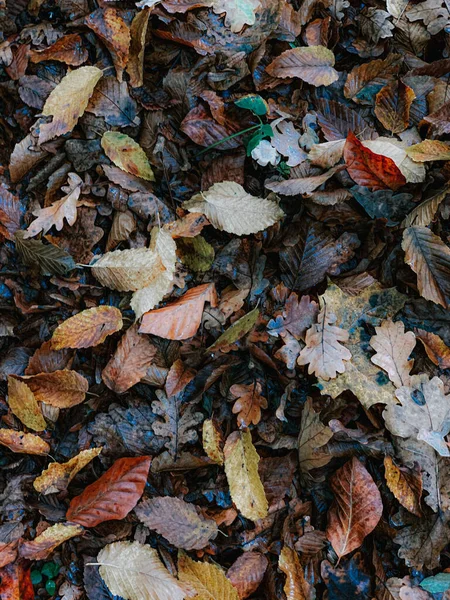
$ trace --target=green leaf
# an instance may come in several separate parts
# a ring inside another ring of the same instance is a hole
[[[255,149],[263,138],[259,129],[256,134],[249,139],[246,146],[246,152],[247,156],[251,156],[252,151]]]
[[[272,129],[271,125],[267,124],[263,124],[260,130],[262,138],[263,137],[267,137],[272,138],[274,135],[273,129]]]
[[[196,272],[204,272],[209,269],[214,259],[215,255],[214,248],[200,235],[193,238],[180,238],[176,240],[178,252],[183,263],[190,269]]]
[[[53,596],[56,592],[56,584],[54,580],[48,580],[45,585],[45,588],[47,592],[50,596]]]
[[[145,152],[137,142],[127,135],[119,132],[108,131],[103,134],[101,141],[102,148],[110,160],[118,167],[124,171],[148,181],[154,181],[155,179],[152,169]]]
[[[33,585],[37,585],[41,583],[43,578],[41,572],[38,570],[32,570],[30,574],[31,581]]]
[[[217,339],[213,345],[208,348],[209,351],[214,351],[220,349],[220,348],[234,343],[249,333],[256,323],[260,312],[258,308],[256,308],[251,311],[242,317],[232,325]]]
[[[32,239],[23,239],[23,231],[18,231],[15,235],[15,242],[17,250],[23,263],[28,266],[39,267],[43,275],[53,275],[51,274],[63,275],[75,268],[76,265],[71,255],[53,244],[45,244],[41,241]]]
[[[60,566],[53,562],[47,562],[43,567],[40,572],[47,577],[51,579],[54,578],[58,575],[60,570]]]
[[[241,108],[249,110],[254,114],[260,116],[266,115],[268,112],[268,106],[265,100],[261,96],[254,94],[249,94],[235,101],[235,105]]]
[[[429,577],[423,580],[420,584],[421,587],[427,591],[432,594],[445,592],[446,590],[450,588],[450,573],[442,572],[444,573],[439,573],[434,576]]]

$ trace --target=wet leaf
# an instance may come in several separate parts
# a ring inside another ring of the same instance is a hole
[[[83,533],[83,528],[79,525],[68,523],[60,523],[50,527],[31,541],[22,541],[19,548],[19,553],[23,558],[35,560],[42,560],[48,557],[56,547],[68,540]]]

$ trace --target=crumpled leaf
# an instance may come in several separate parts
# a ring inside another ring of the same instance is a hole
[[[379,327],[375,327],[376,335],[371,338],[370,343],[371,347],[376,351],[375,355],[370,358],[372,362],[385,370],[396,387],[408,386],[410,382],[410,372],[414,364],[414,360],[408,360],[410,355],[416,344],[415,335],[411,332],[405,332],[404,324],[400,321],[396,322],[389,320],[384,320]]]
[[[0,431],[0,444],[9,448],[12,452],[19,453],[37,455],[45,455],[49,454],[51,449],[48,443],[43,440],[38,436],[30,433],[24,433],[20,431],[11,430],[11,429],[2,428]]]
[[[237,423],[240,428],[248,427],[252,424],[257,425],[261,418],[261,409],[267,408],[268,404],[267,399],[261,395],[262,388],[259,382],[247,385],[241,384],[235,384],[230,387],[230,393],[239,399],[234,402],[232,412],[237,415]]]
[[[119,82],[121,82],[124,69],[128,62],[131,37],[129,28],[118,9],[106,6],[106,8],[99,8],[86,17],[85,23],[102,41],[110,52]]]
[[[364,466],[358,459],[354,457],[334,473],[330,480],[331,488],[335,497],[335,501],[328,513],[327,536],[339,558],[351,552],[360,546],[367,535],[373,531],[382,515],[383,507],[381,496],[377,486]]]
[[[385,39],[393,36],[394,24],[388,20],[390,16],[389,12],[373,7],[367,7],[360,13],[358,20],[360,27],[360,33],[363,38],[371,40],[374,44],[378,43],[380,39]]]
[[[211,519],[206,519],[203,515],[199,514],[193,504],[188,503],[178,498],[164,496],[144,500],[139,503],[134,510],[139,520],[151,530],[155,530],[177,548],[188,550],[201,549],[208,545],[210,541],[218,535],[217,523]]]
[[[55,330],[51,341],[53,350],[59,350],[65,348],[88,348],[103,343],[108,336],[120,330],[123,326],[122,317],[120,310],[112,306],[99,306],[89,309],[87,309],[71,317],[59,325]]]
[[[223,442],[221,432],[217,423],[212,419],[205,419],[202,428],[202,443],[204,451],[210,459],[219,464],[223,464],[224,460],[223,449],[222,450]]]
[[[151,461],[151,457],[145,456],[144,457],[126,458],[119,459],[96,481],[86,487],[82,493],[71,500],[67,514],[67,519],[87,527],[93,527],[105,521],[123,519],[135,506],[142,495],[147,479]]]
[[[431,35],[434,35],[438,33],[448,25],[450,17],[448,7],[440,0],[426,0],[410,7],[406,14],[407,19],[413,22],[418,20],[422,21]]]
[[[180,581],[188,586],[192,590],[196,600],[239,600],[239,596],[237,591],[229,581],[220,567],[214,564],[206,562],[198,562],[193,560],[187,555],[183,553],[179,555],[178,562],[178,574]]]
[[[274,200],[259,198],[248,194],[240,184],[228,181],[215,184],[205,192],[196,195],[183,203],[183,208],[192,213],[203,213],[215,228],[239,235],[247,235],[261,231],[279,221],[285,215]]]
[[[32,391],[26,384],[11,376],[8,376],[8,404],[10,409],[17,418],[27,427],[35,431],[43,431],[47,425],[40,408]]]
[[[89,387],[88,381],[76,371],[65,369],[63,370],[57,370],[50,373],[41,373],[34,375],[20,376],[14,376],[26,384],[33,393],[37,401],[59,408],[69,408],[83,402]]]
[[[97,556],[97,562],[100,566],[99,571],[111,594],[121,597],[125,600],[182,600],[186,597],[184,590],[179,583],[167,570],[161,561],[156,550],[148,545],[143,545],[136,541],[132,542],[123,541],[109,544],[104,547]]]
[[[269,164],[275,166],[279,163],[281,158],[275,147],[271,143],[269,140],[261,140],[257,146],[252,150],[251,155],[254,160],[261,166],[265,167]]]
[[[412,437],[417,440],[426,442],[442,456],[450,457],[450,451],[444,439],[450,430],[450,396],[445,396],[443,382],[437,377],[433,377],[430,381],[427,374],[412,375],[410,386],[403,386],[397,390],[396,396],[402,404],[390,405],[384,410],[383,415],[386,426],[393,434],[405,438]]]
[[[124,171],[148,181],[154,181],[155,179],[153,172],[145,152],[137,142],[127,135],[119,132],[107,131],[103,134],[101,141],[102,148],[110,160],[117,166]]]
[[[313,469],[324,466],[329,463],[332,457],[323,447],[329,442],[333,435],[332,430],[321,422],[319,413],[315,412],[312,405],[312,400],[309,398],[303,407],[299,438],[298,440],[299,460],[299,466],[302,473],[306,473]]]
[[[297,293],[292,292],[286,301],[282,314],[269,322],[267,327],[270,334],[283,336],[287,332],[294,336],[298,340],[304,340],[306,332],[313,324],[317,317],[319,310],[318,304],[307,295],[302,296],[299,301]]]
[[[450,530],[448,514],[440,512],[431,516],[423,516],[419,519],[415,516],[411,523],[401,529],[394,538],[394,542],[400,545],[398,552],[399,557],[405,560],[406,564],[415,569],[420,570],[424,567],[428,569],[434,569],[439,567],[439,563],[440,553],[447,544]]]
[[[319,46],[300,47],[289,49],[284,52],[267,66],[266,70],[271,76],[281,78],[296,77],[301,79],[306,82],[315,86],[330,85],[340,77],[334,68],[335,58],[333,52],[326,47],[318,45]]]
[[[50,463],[49,467],[42,472],[33,482],[33,486],[36,491],[44,495],[52,493],[58,493],[66,490],[69,484],[78,472],[82,469],[97,456],[101,453],[102,448],[92,448],[94,449],[83,450],[73,458],[66,462],[61,464],[56,462]]]
[[[300,134],[295,128],[292,122],[287,120],[283,117],[282,117],[271,123],[271,125],[273,132],[273,136],[270,140],[270,144],[282,155],[288,157],[286,164],[291,167],[297,166],[307,158],[307,154],[299,146]]]
[[[38,560],[42,560],[48,557],[56,547],[73,537],[80,535],[83,531],[83,527],[79,525],[71,523],[59,523],[50,527],[31,541],[22,541],[19,547],[20,556],[27,559]]]
[[[243,516],[254,521],[266,517],[268,510],[268,504],[258,472],[259,457],[252,442],[250,431],[235,431],[228,436],[224,448],[225,470],[230,490],[231,497],[236,506]]]

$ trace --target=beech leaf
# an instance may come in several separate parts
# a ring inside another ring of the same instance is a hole
[[[41,475],[34,480],[33,486],[36,491],[42,494],[58,493],[66,490],[69,484],[76,474],[97,456],[101,453],[102,448],[92,448],[94,449],[84,450],[68,461],[64,463],[50,463],[49,467],[42,472]]]
[[[100,306],[89,309],[87,309],[61,323],[55,330],[51,341],[53,350],[59,350],[65,348],[86,348],[103,343],[107,336],[120,330],[123,325],[121,312],[117,308],[110,306]]]
[[[178,562],[179,576],[180,581],[188,586],[192,589],[196,600],[239,600],[239,596],[237,591],[219,566],[206,562],[196,562],[184,553],[179,556]]]
[[[34,560],[42,560],[48,557],[56,547],[71,538],[82,534],[84,528],[79,525],[71,523],[59,523],[50,527],[31,541],[22,541],[19,548],[19,553],[21,557]]]
[[[43,431],[46,427],[46,422],[42,414],[41,410],[33,393],[29,387],[23,382],[11,376],[8,376],[8,404],[10,409],[25,426],[35,431]]]
[[[267,66],[266,70],[271,76],[281,78],[296,77],[317,87],[323,85],[327,86],[338,80],[339,75],[334,68],[335,58],[331,50],[323,46],[319,46],[299,47],[287,50]]]
[[[42,373],[35,375],[24,376],[20,378],[30,388],[38,402],[42,402],[58,408],[69,408],[78,404],[84,401],[86,392],[88,391],[89,385],[88,381],[76,371],[66,369],[54,371],[50,373]]]
[[[144,150],[140,146],[140,145],[127,135],[119,132],[108,131],[103,134],[101,142],[103,149],[108,157],[114,164],[124,171],[148,181],[155,181],[153,172]]]

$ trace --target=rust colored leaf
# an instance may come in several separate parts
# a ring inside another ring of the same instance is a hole
[[[385,128],[393,133],[399,133],[403,131],[408,127],[411,104],[416,97],[414,91],[400,80],[391,83],[381,89],[376,96],[375,107],[375,114]]]
[[[450,349],[438,335],[421,329],[415,330],[416,336],[423,344],[428,357],[433,363],[443,369],[450,368]]]
[[[24,527],[21,523],[13,522],[5,523],[0,526],[0,568],[2,568],[16,560],[17,556],[19,541],[24,532]]]
[[[120,330],[123,326],[121,313],[119,309],[111,306],[100,306],[85,310],[66,320],[55,329],[51,342],[53,350],[60,350],[64,348],[86,348],[103,343],[108,336]]]
[[[14,235],[17,230],[20,229],[20,221],[21,215],[19,199],[6,189],[5,185],[0,185],[0,235],[10,240],[14,240]]]
[[[50,60],[62,62],[71,66],[79,66],[87,60],[88,56],[88,50],[84,47],[82,39],[78,34],[69,34],[64,36],[47,48],[43,50],[33,50],[30,54],[30,59],[32,63],[37,63]]]
[[[11,410],[25,426],[35,431],[43,431],[46,427],[46,422],[44,418],[33,393],[27,385],[12,376],[8,376],[8,404]]]
[[[355,457],[334,473],[330,481],[331,488],[334,494],[335,500],[328,513],[327,537],[339,558],[348,554],[360,546],[367,535],[373,531],[381,517],[383,508],[380,492],[372,478],[362,463]]]
[[[30,576],[30,567],[25,568],[23,561],[16,561],[13,563],[8,565],[2,569],[0,569],[0,597],[4,600],[35,600],[35,594],[32,582]]]
[[[375,96],[389,81],[390,79],[398,73],[401,61],[400,55],[390,54],[385,60],[377,59],[354,67],[348,75],[344,88],[344,93],[345,97],[353,100],[354,102],[364,104],[372,104]]]
[[[182,360],[178,359],[172,364],[166,379],[165,388],[167,396],[173,396],[182,391],[195,376],[196,372],[184,364]]]
[[[42,472],[40,476],[35,479],[33,486],[36,491],[42,494],[58,493],[67,489],[67,487],[76,474],[97,456],[101,453],[102,448],[92,448],[94,449],[84,450],[65,463],[50,463],[49,467]]]
[[[0,429],[0,444],[5,446],[15,453],[19,453],[37,455],[46,455],[50,453],[50,448],[49,444],[36,435],[29,433],[25,433],[18,431],[2,428],[4,429]]]
[[[267,399],[261,395],[262,388],[258,381],[253,384],[245,385],[240,385],[236,384],[230,387],[230,391],[234,396],[238,397],[232,409],[233,413],[237,415],[237,420],[239,427],[243,428],[248,427],[252,424],[257,425],[261,418],[261,410],[268,407]]]
[[[157,350],[155,346],[151,344],[147,336],[138,334],[138,326],[133,324],[122,337],[117,347],[116,351],[105,367],[102,372],[102,378],[105,384],[113,391],[119,394],[123,393],[141,380],[146,375],[147,371],[154,359]]]
[[[119,10],[109,7],[103,8],[99,8],[90,14],[85,20],[86,25],[99,37],[108,49],[110,53],[115,67],[118,80],[122,81],[123,72],[128,62],[131,38],[129,28],[122,17]]]
[[[286,574],[286,581],[284,586],[284,590],[287,600],[308,600],[311,596],[311,591],[310,586],[305,579],[302,566],[299,559],[297,552],[293,549],[286,545],[282,549],[279,558],[278,567]]]
[[[255,592],[261,583],[268,565],[268,560],[264,555],[258,552],[249,551],[251,552],[244,552],[231,566],[228,570],[226,575],[238,592],[240,600],[243,600]]]
[[[28,385],[33,393],[37,401],[60,408],[69,408],[78,404],[84,401],[86,392],[88,391],[89,385],[88,381],[76,371],[70,370],[62,370],[49,373],[42,373],[35,375],[16,377]]]
[[[71,523],[56,524],[50,527],[31,541],[22,541],[19,547],[19,554],[24,558],[34,560],[43,560],[49,556],[55,548],[69,539],[82,534],[84,528],[79,525]]]
[[[25,375],[34,375],[42,373],[49,373],[69,368],[72,361],[73,352],[69,349],[54,350],[51,341],[47,341],[42,344],[40,348],[38,348],[30,359],[27,367],[25,371]]]
[[[350,132],[347,138],[344,148],[344,157],[348,173],[357,184],[375,190],[380,190],[389,188],[395,191],[401,187],[406,183],[406,179],[392,159],[383,156],[375,153],[367,148]]]
[[[421,474],[419,468],[414,471],[407,468],[397,466],[390,456],[386,456],[384,460],[385,473],[386,483],[391,491],[400,503],[410,512],[420,517],[422,514],[420,503],[423,487]]]
[[[128,63],[126,69],[130,77],[130,85],[133,87],[139,87],[143,85],[143,77],[144,59],[145,43],[148,26],[148,22],[150,13],[150,9],[144,8],[139,12],[138,12],[131,23],[130,32],[130,36],[131,40]]]
[[[205,226],[206,226],[210,223],[202,213],[189,213],[180,219],[167,224],[164,227],[171,235],[175,239],[180,238],[193,238],[200,234]]]
[[[67,519],[87,527],[93,527],[105,521],[123,519],[135,506],[142,495],[146,483],[152,457],[119,458],[108,471],[92,484],[86,487],[82,494],[73,498],[67,512]]]
[[[198,105],[187,114],[181,124],[180,129],[197,144],[206,147],[219,141],[239,131],[240,129],[239,125],[228,120],[223,124],[219,124],[207,111],[202,105]],[[222,142],[215,147],[220,150],[227,150],[239,147],[241,144],[240,138],[236,137]]]
[[[186,292],[180,299],[165,307],[145,313],[139,331],[141,333],[150,333],[165,338],[175,340],[182,340],[187,339],[195,335],[200,325],[205,302],[209,302],[213,306],[217,306],[217,297],[214,284],[204,284]]]

